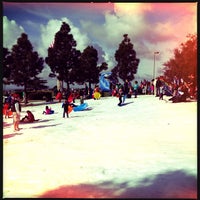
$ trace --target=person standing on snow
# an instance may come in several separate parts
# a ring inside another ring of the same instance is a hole
[[[159,97],[160,95],[160,88],[162,85],[162,83],[159,77],[158,76],[156,83],[156,97]]]
[[[13,97],[11,104],[11,110],[13,114],[13,119],[14,131],[18,131],[20,130],[19,126],[20,118],[21,106],[19,100],[19,96],[18,94],[14,94]]]
[[[122,104],[122,100],[124,93],[123,92],[123,88],[119,88],[118,94],[119,100],[118,106],[121,106]]]
[[[66,99],[64,103],[62,104],[63,112],[63,118],[65,118],[65,113],[67,116],[67,118],[69,118],[68,109],[69,103],[70,102]]]
[[[124,90],[123,99],[123,103],[124,103],[127,96],[129,92],[129,83],[127,79],[126,78],[124,85]]]
[[[137,98],[138,90],[139,86],[138,81],[135,81],[134,85],[133,86],[134,94],[135,98]]]

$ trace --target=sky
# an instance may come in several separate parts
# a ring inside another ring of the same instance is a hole
[[[47,55],[47,49],[53,40],[56,33],[60,29],[62,22],[68,23],[71,29],[73,36],[77,43],[77,49],[82,51],[88,46],[93,46],[98,50],[99,64],[103,62],[108,62],[109,71],[116,65],[114,55],[119,45],[123,39],[123,35],[127,33],[136,52],[136,56],[140,59],[136,79],[141,79],[145,78],[149,80],[153,79],[154,59],[154,52],[160,52],[155,57],[155,75],[158,76],[162,73],[163,64],[173,57],[173,53],[174,49],[179,47],[181,43],[187,41],[187,34],[197,34],[197,2],[167,3],[77,3],[60,3],[34,2],[30,3],[22,2],[3,2],[3,46],[11,49],[23,31],[26,33],[33,46],[34,50],[38,52],[41,57],[45,58]],[[55,79],[49,79],[50,68],[46,64],[40,76],[47,80],[49,85],[56,85]]]

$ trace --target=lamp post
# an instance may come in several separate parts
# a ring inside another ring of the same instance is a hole
[[[153,79],[155,79],[155,55],[160,53],[157,51],[155,52],[154,53],[154,60],[153,73]]]

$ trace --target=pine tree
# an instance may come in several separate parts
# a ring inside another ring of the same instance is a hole
[[[135,74],[137,73],[138,66],[140,61],[137,57],[136,59],[136,52],[133,48],[134,46],[131,42],[129,37],[128,39],[128,34],[123,34],[124,38],[120,44],[118,50],[116,50],[115,54],[115,58],[117,62],[117,64],[113,70],[111,71],[115,74],[113,74],[113,78],[116,79],[116,77],[118,77],[122,79],[124,82],[127,78],[130,81],[134,79],[135,78],[134,75]]]
[[[9,84],[10,82],[9,78],[10,80],[11,71],[10,67],[9,67],[11,63],[11,53],[7,48],[3,48],[3,61],[2,65],[3,63],[3,69],[2,67],[3,71],[3,75],[2,73],[3,77],[3,83],[5,84]]]
[[[44,65],[43,67],[44,61],[42,57],[39,57],[38,53],[35,51],[33,51],[33,48],[31,43],[28,39],[28,38],[27,34],[23,33],[22,32],[21,37],[20,36],[17,40],[17,44],[13,45],[11,55],[12,63],[10,64],[10,68],[11,72],[10,77],[14,84],[18,85],[19,86],[24,86],[24,92],[25,98],[27,95],[27,89],[30,88],[34,88],[34,86],[35,80],[38,84],[38,79],[40,79],[36,76],[41,72],[44,67]],[[25,99],[25,103],[27,103],[27,99],[26,97]],[[43,81],[40,81],[41,84],[43,84]]]
[[[70,86],[69,84],[73,82],[72,78],[73,74],[71,74],[72,69],[77,65],[79,57],[80,57],[80,51],[76,50],[76,42],[74,39],[72,34],[70,34],[70,27],[67,23],[63,22],[60,29],[55,35],[54,43],[53,46],[48,48],[48,57],[45,58],[45,62],[49,65],[52,72],[52,73],[56,75],[58,80],[59,84],[57,89],[62,91],[63,87],[62,83],[64,80],[67,84],[68,90]],[[52,74],[49,76],[52,77]]]
[[[82,78],[84,81],[89,83],[89,89],[91,89],[91,84],[95,84],[99,82],[99,75],[100,71],[104,68],[99,69],[101,68],[97,66],[98,57],[98,53],[96,49],[92,46],[87,46],[89,47],[85,48],[81,55],[81,59],[80,57],[81,63],[81,74]]]

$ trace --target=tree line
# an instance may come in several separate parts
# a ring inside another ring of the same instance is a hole
[[[39,54],[34,50],[32,45],[28,38],[28,35],[23,32],[17,40],[17,44],[13,45],[11,52],[6,48],[3,48],[3,79],[5,84],[12,83],[24,87],[24,93],[26,94],[28,89],[42,89],[46,87],[47,80],[43,80],[36,76],[42,72],[45,62],[50,67],[51,71],[49,75],[50,78],[57,77],[58,89],[62,90],[63,81],[67,84],[67,88],[69,89],[71,84],[77,83],[78,84],[89,83],[89,89],[91,88],[91,84],[97,84],[99,81],[99,77],[101,72],[108,69],[108,66],[106,62],[101,63],[98,67],[98,51],[92,46],[87,46],[82,52],[76,49],[76,41],[75,41],[72,34],[70,34],[71,29],[67,23],[63,22],[59,31],[55,35],[54,41],[53,45],[48,48],[48,54],[46,58],[39,57]],[[111,79],[118,81],[118,77],[124,80],[128,78],[133,81],[139,63],[139,59],[136,58],[136,54],[130,41],[126,45],[123,40],[115,54],[116,60],[119,60],[118,64],[113,71]],[[127,40],[127,34],[124,35],[124,40]]]
[[[12,83],[24,87],[24,94],[26,95],[28,89],[44,89],[48,87],[44,84],[48,82],[38,77],[38,75],[42,72],[45,62],[50,68],[51,72],[48,77],[52,78],[57,77],[57,88],[62,90],[63,82],[67,83],[67,88],[70,89],[70,84],[76,83],[81,85],[88,82],[90,90],[91,88],[91,84],[97,84],[99,81],[99,77],[102,71],[108,69],[108,65],[105,61],[98,66],[98,51],[92,46],[87,46],[82,52],[76,48],[77,43],[70,32],[71,31],[70,26],[63,21],[60,29],[55,35],[53,45],[47,49],[48,53],[47,57],[43,58],[39,56],[38,52],[34,51],[31,43],[28,38],[28,35],[23,32],[17,40],[17,44],[14,44],[10,52],[7,48],[3,48],[3,81],[6,85]],[[182,44],[181,49],[174,49],[174,57],[164,64],[163,72],[165,77],[172,80],[175,74],[185,79],[190,73],[196,75],[197,62],[196,59],[196,49],[197,51],[196,43],[197,39],[195,35],[189,35],[187,42]],[[117,64],[111,70],[111,75],[107,78],[114,83],[118,83],[119,79],[125,82],[126,79],[130,81],[134,80],[137,72],[140,60],[136,55],[136,51],[134,50],[134,46],[131,42],[127,33],[122,36],[124,37],[114,55]]]

